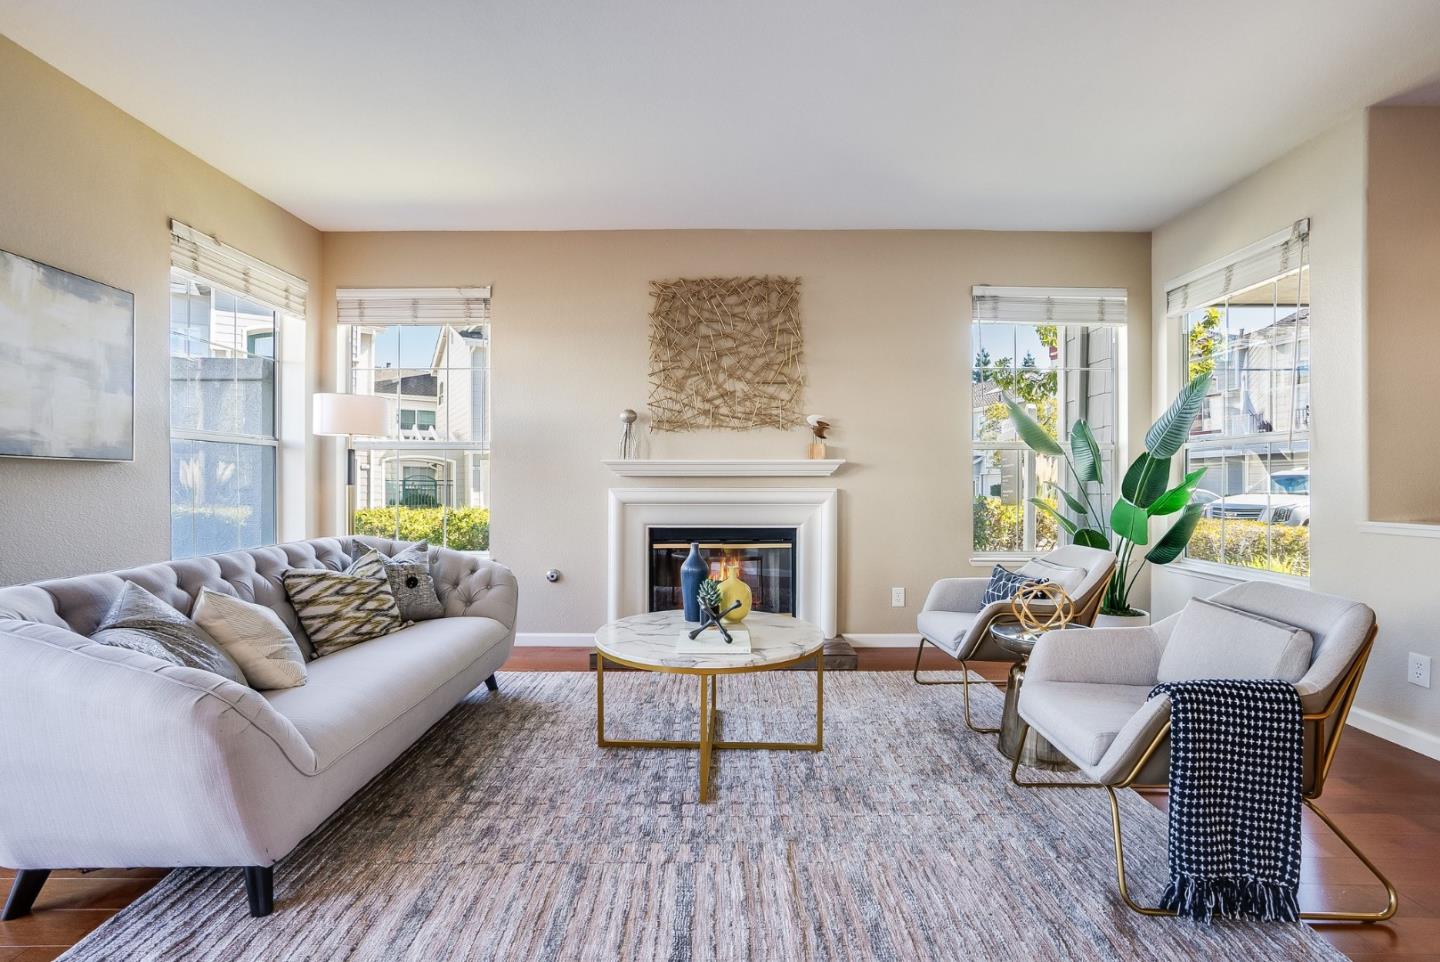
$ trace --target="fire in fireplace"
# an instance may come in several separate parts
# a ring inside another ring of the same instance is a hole
[[[780,527],[745,528],[727,527],[653,527],[649,529],[649,611],[682,609],[681,568],[693,542],[699,542],[701,556],[709,568],[711,577],[720,579],[725,567],[736,568],[740,577],[752,590],[752,610],[794,615],[796,611],[796,529]]]

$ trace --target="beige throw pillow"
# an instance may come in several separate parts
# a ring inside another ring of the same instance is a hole
[[[239,666],[250,686],[258,690],[271,690],[297,687],[306,684],[307,674],[304,658],[296,641],[277,613],[264,606],[202,587],[192,612],[192,620],[202,627]]]

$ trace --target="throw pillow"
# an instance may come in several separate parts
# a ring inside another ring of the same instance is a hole
[[[212,637],[239,666],[250,686],[258,690],[274,690],[302,686],[308,681],[304,658],[296,641],[278,614],[264,606],[202,587],[192,612],[193,620]]]
[[[1191,599],[1178,617],[1160,660],[1156,680],[1161,683],[1202,679],[1278,679],[1293,683],[1303,677],[1310,665],[1314,640],[1308,631],[1265,617],[1203,599]]]
[[[408,621],[418,621],[443,617],[444,611],[427,561],[385,559],[384,567],[392,592],[395,596],[403,618]]]
[[[417,621],[441,617],[444,613],[428,564],[428,542],[422,541],[405,548],[392,558],[387,558],[374,549],[369,550],[355,561],[346,571],[352,574],[374,576],[383,571],[396,598],[402,617],[405,621]]]
[[[337,572],[326,569],[290,569],[281,577],[287,594],[319,658],[335,653],[367,640],[387,634],[402,626],[403,621],[383,566],[366,555],[350,566],[358,571]]]
[[[246,684],[244,675],[236,664],[205,631],[176,609],[134,582],[126,582],[106,616],[90,639],[98,643],[141,652],[171,664],[206,670],[242,685]]]
[[[1055,583],[1073,597],[1075,591],[1085,580],[1087,574],[1086,569],[1059,565],[1042,558],[1037,558],[1028,562],[1021,568],[1019,573],[1043,582]]]
[[[989,584],[983,598],[983,604],[988,605],[992,603],[1010,601],[1018,590],[1026,584],[1047,582],[1045,578],[1037,578],[1018,572],[1012,572],[998,564],[993,567]]]

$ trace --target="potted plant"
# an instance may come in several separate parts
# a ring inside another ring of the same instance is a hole
[[[1052,485],[1069,511],[1069,517],[1043,498],[1030,498],[1032,504],[1053,516],[1075,544],[1115,551],[1118,563],[1103,597],[1096,625],[1148,624],[1149,613],[1131,606],[1129,595],[1145,563],[1168,565],[1183,553],[1201,516],[1203,506],[1190,503],[1191,494],[1205,472],[1204,467],[1189,473],[1174,488],[1169,486],[1172,461],[1185,442],[1208,391],[1211,375],[1205,372],[1187,383],[1167,410],[1150,427],[1145,437],[1145,449],[1127,469],[1108,519],[1095,510],[1086,485],[1104,483],[1100,449],[1084,419],[1073,424],[1068,451],[1012,398],[1005,397],[1011,420],[1023,442],[1038,454],[1061,458],[1076,483],[1075,494],[1058,485]],[[1150,519],[1177,514],[1178,518],[1152,545]]]

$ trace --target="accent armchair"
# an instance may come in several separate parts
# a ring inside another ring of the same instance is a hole
[[[1147,697],[1161,676],[1161,659],[1172,646],[1172,635],[1180,613],[1147,627],[1109,628],[1045,633],[1034,647],[1017,704],[1024,738],[1031,727],[1074,763],[1087,781],[1023,781],[1018,760],[1011,768],[1012,782],[1026,788],[1104,788],[1110,801],[1118,888],[1127,907],[1146,915],[1170,915],[1174,912],[1138,904],[1127,891],[1118,790],[1133,786],[1168,787],[1170,742],[1170,702],[1168,696]],[[1207,600],[1309,632],[1313,642],[1308,658],[1302,653],[1296,674],[1304,726],[1302,800],[1386,888],[1387,904],[1379,911],[1301,912],[1302,919],[1374,922],[1390,918],[1398,907],[1396,890],[1377,868],[1317,805],[1377,631],[1374,613],[1368,606],[1344,598],[1266,582],[1250,582],[1226,588]],[[1245,659],[1245,637],[1190,639],[1176,635],[1173,644],[1188,647],[1174,652],[1203,679],[1255,676],[1237,668]]]
[[[975,732],[996,733],[999,728],[977,727],[971,718],[968,660],[1015,662],[1019,656],[1000,647],[990,636],[990,626],[997,621],[1014,621],[1009,600],[984,604],[983,599],[989,583],[989,577],[947,578],[934,583],[916,623],[921,636],[912,677],[916,683],[924,685],[957,684],[962,685],[965,725]],[[1084,572],[1067,584],[1061,581],[1076,606],[1073,623],[1092,626],[1117,559],[1112,551],[1070,544],[1056,549],[1019,570],[1039,578],[1055,574],[1055,568]],[[921,678],[920,665],[927,642],[958,661],[963,674],[960,681]]]

